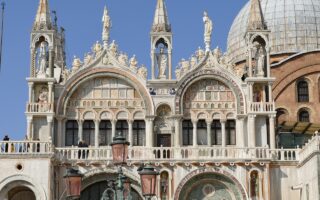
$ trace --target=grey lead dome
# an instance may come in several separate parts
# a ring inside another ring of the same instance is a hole
[[[289,53],[293,53],[318,49],[320,45],[320,0],[260,0],[264,19],[271,33],[270,43],[271,47],[271,54]],[[229,55],[233,62],[238,62],[245,59],[246,46],[244,36],[246,32],[250,9],[250,2],[248,2],[236,17],[232,25],[229,33],[227,46]]]

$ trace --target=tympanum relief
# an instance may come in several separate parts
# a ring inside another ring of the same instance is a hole
[[[235,110],[235,103],[236,99],[232,91],[226,85],[219,81],[211,79],[204,79],[206,80],[201,80],[195,83],[189,87],[184,96],[184,113],[188,115],[191,111],[195,112],[200,111],[215,111],[213,110],[226,111]]]
[[[94,109],[98,111],[102,109],[110,109],[115,111],[119,109],[126,109],[130,110],[137,109],[141,109],[145,108],[144,103],[139,94],[132,86],[123,80],[115,78],[103,77],[105,78],[96,78],[86,82],[81,85],[74,93],[70,99],[67,106],[67,113],[72,115],[76,110],[81,112],[86,109]]]

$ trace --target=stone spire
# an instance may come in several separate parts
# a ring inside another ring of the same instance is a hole
[[[266,28],[266,24],[265,24],[263,15],[261,7],[260,0],[251,0],[251,5],[249,17],[248,30],[265,30]]]
[[[33,29],[36,30],[51,30],[52,28],[52,23],[51,19],[49,6],[48,1],[49,0],[40,0],[38,9],[34,23],[34,25]]]
[[[103,25],[102,40],[104,44],[104,48],[108,48],[107,47],[110,35],[111,23],[111,21],[110,16],[109,16],[107,7],[105,5],[104,9],[104,13],[102,19]]]
[[[152,28],[152,32],[171,32],[171,25],[170,25],[167,13],[166,5],[165,4],[165,0],[158,0],[156,9],[155,13],[154,20]]]

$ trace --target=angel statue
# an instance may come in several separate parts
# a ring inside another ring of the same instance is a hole
[[[48,63],[47,60],[48,55],[47,51],[47,47],[46,42],[41,42],[40,47],[39,55],[38,60],[38,70],[37,77],[41,78],[45,78],[46,76],[46,71]]]
[[[203,20],[205,29],[204,30],[204,40],[206,48],[206,51],[210,51],[211,38],[212,34],[213,26],[212,20],[209,17],[207,12],[205,10]]]

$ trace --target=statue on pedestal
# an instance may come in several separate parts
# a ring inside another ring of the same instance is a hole
[[[39,50],[40,49],[38,57],[38,68],[37,77],[40,78],[45,78],[47,77],[46,72],[47,66],[48,64],[47,57],[48,59],[47,46],[46,42],[41,42],[40,46]]]
[[[166,79],[166,71],[168,64],[168,57],[166,53],[164,52],[164,48],[161,48],[160,51],[159,55],[157,56],[158,66],[159,73],[158,78],[161,79]]]
[[[205,28],[204,31],[204,40],[206,48],[206,51],[210,51],[211,36],[212,36],[213,25],[212,21],[209,17],[207,12],[204,12],[204,15],[203,20]]]

